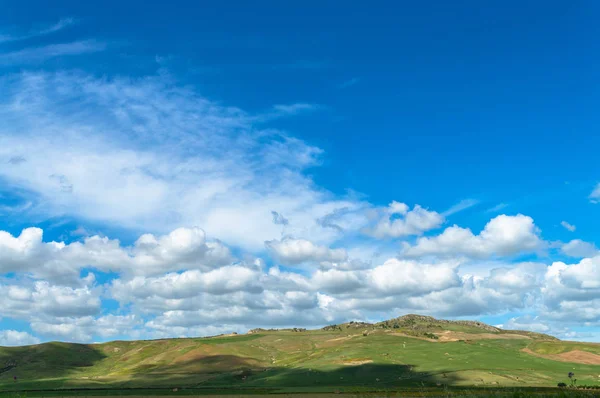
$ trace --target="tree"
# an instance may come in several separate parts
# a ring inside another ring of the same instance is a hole
[[[575,387],[576,385],[577,379],[573,377],[576,375],[572,372],[570,372],[569,371],[568,376],[571,382],[571,387]]]

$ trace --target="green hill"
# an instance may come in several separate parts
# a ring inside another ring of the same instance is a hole
[[[565,342],[543,334],[503,330],[478,322],[447,321],[416,315],[409,315],[376,324],[353,322],[312,330],[297,329],[275,330],[256,329],[244,335],[231,335],[206,338],[169,339],[145,341],[117,341],[100,344],[75,344],[55,342],[23,347],[0,347],[0,390],[30,390],[86,388],[151,388],[260,389],[271,392],[342,391],[452,386],[509,387],[541,386],[554,387],[561,381],[568,381],[567,374],[574,371],[579,384],[600,385],[600,344]]]

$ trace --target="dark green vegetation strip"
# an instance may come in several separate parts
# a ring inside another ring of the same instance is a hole
[[[420,388],[420,389],[388,390],[366,390],[362,389],[350,390],[334,393],[311,392],[307,391],[300,393],[286,393],[274,391],[266,391],[258,389],[221,390],[211,389],[186,389],[175,392],[167,389],[110,389],[96,390],[82,389],[49,391],[9,392],[0,392],[0,397],[7,398],[73,397],[109,397],[130,396],[134,397],[161,396],[189,396],[216,397],[234,396],[241,397],[251,397],[255,398],[262,397],[306,396],[314,398],[337,397],[455,397],[510,397],[514,398],[525,397],[598,397],[597,393],[593,391],[566,389],[536,388],[504,389],[500,388],[492,389],[475,388],[467,389],[442,389]]]

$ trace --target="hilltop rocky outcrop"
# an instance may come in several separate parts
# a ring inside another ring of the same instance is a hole
[[[485,332],[499,334],[512,334],[517,333],[537,339],[558,340],[551,336],[539,333],[518,331],[504,330],[494,326],[489,325],[479,321],[463,320],[453,320],[437,319],[430,316],[414,314],[408,314],[402,316],[375,323],[359,322],[354,321],[345,323],[325,326],[322,330],[329,331],[352,329],[396,329],[397,331],[407,335],[432,339],[438,339],[438,334],[444,330],[455,329],[477,333]]]

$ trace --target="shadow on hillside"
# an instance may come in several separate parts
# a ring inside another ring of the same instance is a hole
[[[0,386],[9,383],[30,385],[43,378],[66,378],[94,365],[107,357],[102,351],[90,345],[53,342],[44,344],[19,347],[1,347],[0,352],[0,367],[5,369],[0,374]],[[17,383],[14,382],[14,377],[17,377]]]
[[[265,366],[254,359],[235,355],[204,355],[173,363],[145,363],[129,369],[116,380],[102,377],[92,379],[85,377],[85,369],[108,357],[97,346],[55,343],[45,345],[4,349],[0,350],[0,364],[16,360],[16,366],[4,374],[0,374],[0,390],[18,390],[22,391],[82,388],[87,389],[131,389],[154,388],[158,389],[187,388],[207,389],[219,391],[230,390],[276,391],[282,388],[309,388],[325,391],[351,391],[358,389],[375,391],[386,389],[443,385],[453,386],[458,380],[453,372],[422,373],[412,365],[398,364],[379,364],[367,363],[351,365],[338,364],[327,370],[318,370],[305,367]],[[12,382],[13,374],[19,378],[17,383]]]
[[[297,387],[348,388],[356,387],[372,389],[402,387],[452,385],[459,381],[455,373],[440,371],[433,373],[419,372],[414,366],[405,364],[379,364],[367,363],[351,365],[339,364],[329,370],[318,370],[310,368],[305,365],[301,367],[261,366],[255,360],[233,355],[210,355],[166,366],[152,365],[139,366],[128,382],[121,384],[120,387],[180,387],[236,389],[242,388],[275,389],[287,387]]]

